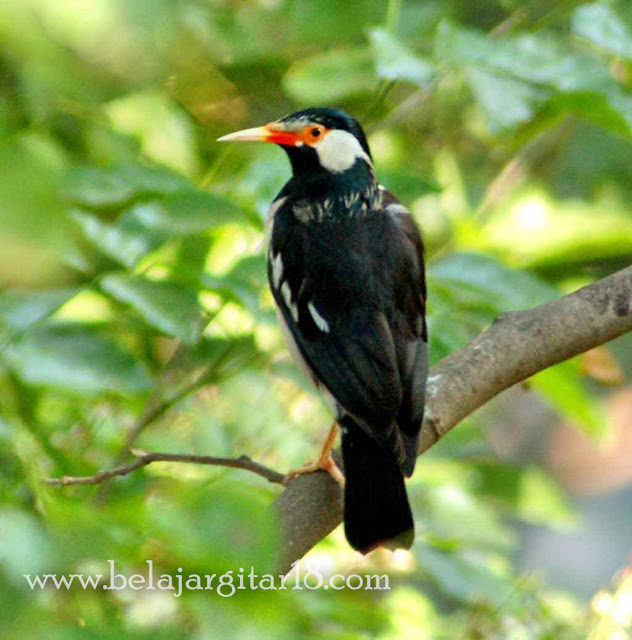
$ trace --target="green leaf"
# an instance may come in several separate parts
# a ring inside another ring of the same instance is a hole
[[[611,110],[617,111],[627,124],[626,134],[632,129],[632,108],[629,97],[612,78],[607,67],[596,58],[574,50],[564,41],[549,34],[525,34],[511,38],[493,39],[480,32],[462,28],[444,20],[439,26],[436,39],[436,55],[444,62],[460,70],[486,113],[492,127],[501,128],[527,121],[526,111],[535,109],[557,93],[602,94],[606,100],[608,113],[599,117],[604,122],[613,122],[614,130],[620,132],[621,121],[612,117]],[[599,114],[603,109],[603,100],[596,100],[591,109]],[[584,102],[581,112],[585,116],[590,106]],[[511,110],[506,114],[501,113],[504,108]]]
[[[202,315],[196,293],[173,282],[152,280],[139,276],[130,276],[123,273],[112,273],[102,278],[101,283],[102,289],[119,301],[131,305],[143,318],[148,324],[169,335],[180,338],[188,343],[194,343],[198,336]]]
[[[434,313],[427,318],[429,341],[430,366],[433,366],[450,354],[466,344],[477,335],[478,331],[470,330],[464,326],[462,322],[453,322],[456,315],[453,310],[451,313],[446,313],[440,314]]]
[[[251,255],[242,259],[226,274],[220,277],[204,274],[203,279],[204,285],[227,300],[236,302],[248,310],[260,320],[266,312],[261,308],[260,297],[261,290],[267,286],[267,273],[265,256],[261,255]]]
[[[477,288],[481,292],[485,292],[487,303],[493,305],[501,312],[525,309],[552,300],[560,294],[555,288],[529,273],[508,268],[486,255],[470,253],[455,253],[446,258],[432,264],[429,269],[429,286],[436,279],[444,284],[466,284]]]
[[[454,65],[459,68],[475,65],[496,73],[563,91],[599,90],[609,83],[609,77],[607,71],[597,60],[581,54],[572,52],[559,40],[547,35],[537,34],[526,34],[511,38],[493,39],[480,32],[455,26],[447,21],[443,21],[439,27],[436,40],[437,54],[441,59]]]
[[[376,77],[373,70],[371,51],[363,48],[350,48],[331,51],[298,61],[287,72],[283,80],[284,89],[291,97],[300,102],[321,104],[340,101],[371,92],[376,87]]]
[[[539,372],[528,381],[560,415],[570,420],[574,424],[579,426],[589,434],[596,438],[602,436],[606,433],[608,424],[606,413],[595,394],[589,391],[579,374],[577,360],[570,360]]]
[[[563,530],[567,530],[577,523],[577,519],[561,486],[557,483],[543,469],[533,466],[525,470],[520,479],[520,493],[517,506],[519,515],[524,521],[534,524],[539,524]]]
[[[274,558],[276,537],[275,519],[269,508],[269,501],[249,483],[240,482],[245,472],[237,470],[216,469],[209,472],[223,477],[230,482],[215,482],[210,486],[182,487],[172,496],[156,496],[156,503],[152,509],[148,510],[147,527],[157,539],[165,541],[175,561],[185,566],[204,567],[204,573],[231,571],[237,573],[239,567],[255,566],[255,571],[269,567]],[[209,544],[209,532],[212,532],[212,544]]]
[[[460,601],[472,603],[486,602],[498,607],[506,600],[507,594],[512,588],[512,584],[493,564],[485,554],[469,551],[454,551],[447,553],[426,545],[415,545],[415,554],[421,568],[431,576],[433,580],[444,592]]]
[[[135,166],[111,167],[107,168],[95,167],[81,167],[72,169],[66,179],[65,194],[70,201],[79,205],[96,208],[106,208],[123,205],[136,197],[167,194],[180,190],[190,188],[190,183],[183,177],[168,169],[160,167],[147,167],[139,165]]]
[[[425,535],[429,534],[447,543],[499,550],[513,548],[515,540],[511,530],[502,523],[493,509],[486,503],[477,499],[470,493],[457,486],[444,485],[430,489],[424,493],[425,503],[424,516],[420,531]]]
[[[432,277],[429,281],[428,327],[431,359],[433,364],[468,342],[484,330],[503,311],[493,301],[485,290],[469,284]]]
[[[211,377],[209,382],[217,383],[232,377],[246,369],[255,367],[264,361],[264,356],[258,349],[253,336],[244,336],[227,338],[219,337],[208,337],[204,336],[190,353],[191,362],[203,366],[211,371]]]
[[[498,133],[505,129],[515,127],[530,120],[534,114],[546,101],[549,97],[547,92],[537,87],[509,77],[503,77],[478,67],[470,66],[463,69],[464,76],[485,114],[492,133]]]
[[[10,290],[0,293],[0,324],[12,331],[21,331],[53,314],[58,308],[80,291],[76,288],[65,288],[61,289],[52,289],[27,293],[22,291]]]
[[[78,210],[71,212],[72,217],[79,227],[86,238],[103,253],[120,264],[130,268],[136,265],[142,258],[165,242],[169,236],[163,230],[150,228],[142,221],[144,217],[150,217],[154,215],[160,215],[157,209],[161,206],[155,202],[150,202],[136,205],[113,223],[104,222],[94,214]]]
[[[267,269],[265,256],[261,254],[256,254],[247,256],[237,262],[227,275],[227,279],[232,283],[238,283],[250,286],[254,290],[260,289],[267,285]]]
[[[174,101],[164,89],[156,86],[140,87],[138,92],[122,92],[114,99],[101,106],[108,118],[113,129],[119,133],[133,137],[139,142],[144,156],[159,164],[168,166],[188,175],[194,175],[197,168],[197,161],[194,134],[194,125],[192,119]]]
[[[428,324],[431,360],[432,365],[467,343],[480,333],[495,319],[504,312],[529,308],[556,298],[560,294],[555,288],[527,272],[509,269],[489,256],[470,253],[454,253],[445,258],[431,264],[428,269]]]
[[[137,208],[136,213],[137,217],[146,227],[173,235],[187,235],[201,233],[211,228],[227,224],[244,222],[246,218],[244,210],[232,202],[208,192],[189,190],[179,192],[169,195],[157,202],[151,207]]]
[[[585,119],[611,131],[619,136],[624,136],[628,134],[632,125],[632,98],[617,86],[613,86],[606,94],[587,91],[583,92],[561,93],[555,96],[551,101],[549,106],[561,112],[571,112]]]
[[[425,177],[416,172],[408,171],[399,169],[397,170],[380,170],[379,174],[381,183],[390,191],[397,194],[397,197],[404,202],[411,202],[417,198],[430,193],[437,193],[441,190],[438,184],[430,178]]]
[[[572,29],[574,33],[589,40],[605,49],[632,61],[632,31],[611,8],[601,3],[583,5],[577,8],[572,17]]]
[[[32,331],[8,347],[4,353],[5,361],[26,384],[47,387],[81,395],[91,395],[106,392],[127,394],[147,391],[151,384],[145,367],[134,359],[131,354],[110,339],[98,335],[82,326],[74,325],[49,325]]]
[[[429,83],[436,73],[436,66],[413,53],[385,30],[381,28],[370,29],[369,35],[378,76],[385,79],[406,81],[423,87]]]
[[[513,206],[500,209],[488,218],[484,230],[486,246],[509,255],[513,263],[542,268],[558,269],[563,265],[572,272],[574,265],[611,257],[626,260],[632,253],[632,229],[629,213],[617,206],[608,206],[598,201],[592,206],[587,206],[578,201],[558,202],[550,200],[548,195],[536,192],[532,196],[527,194]],[[531,209],[534,213],[536,224],[528,224]],[[514,241],[519,236],[520,242]]]
[[[6,505],[0,509],[0,520],[2,524],[0,528],[0,569],[5,568],[8,576],[20,586],[18,578],[22,579],[23,574],[31,574],[32,579],[37,574],[50,569],[54,564],[54,547],[41,523],[40,519],[31,514]]]

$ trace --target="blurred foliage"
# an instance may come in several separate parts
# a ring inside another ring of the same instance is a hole
[[[414,553],[357,559],[337,531],[310,555],[330,572],[391,573],[392,591],[245,591],[229,599],[192,591],[178,599],[162,592],[29,591],[23,573],[102,573],[109,557],[123,574],[138,573],[151,558],[161,573],[210,573],[271,565],[276,542],[267,507],[279,490],[242,471],[159,463],[98,488],[44,488],[40,476],[86,475],[114,465],[130,433],[139,432],[135,444],[153,450],[231,455],[247,454],[284,471],[311,456],[330,418],[305,381],[290,364],[267,292],[262,248],[266,207],[290,172],[278,148],[217,146],[216,136],[267,121],[307,104],[337,103],[366,124],[380,177],[410,206],[424,232],[429,256],[429,319],[433,363],[464,344],[502,312],[536,305],[629,264],[632,254],[632,7],[628,2],[407,0],[323,0],[295,3],[283,0],[6,0],[0,4],[0,342],[0,625],[6,638],[465,638],[586,638],[623,638],[630,618],[630,578],[596,596],[590,611],[571,595],[553,591],[534,576],[521,576],[513,566],[518,521],[577,526],[563,491],[541,467],[499,461],[485,441],[482,421],[474,416],[425,456],[410,486],[419,528]],[[538,375],[531,385],[555,410],[595,436],[607,430],[596,386],[574,360]]]

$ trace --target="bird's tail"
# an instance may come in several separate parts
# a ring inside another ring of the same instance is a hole
[[[380,546],[392,549],[402,548],[407,549],[411,547],[414,539],[414,525],[401,470],[393,454],[381,446],[371,438],[356,424],[348,418],[342,425],[342,450],[346,482],[345,487],[344,521],[346,538],[353,548],[365,554]]]

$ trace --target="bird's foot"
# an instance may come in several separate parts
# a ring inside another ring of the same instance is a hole
[[[345,485],[345,477],[331,455],[338,431],[338,426],[335,420],[331,426],[330,430],[319,457],[316,461],[308,463],[299,468],[290,471],[285,475],[284,484],[295,477],[322,470],[326,472],[344,489]]]
[[[345,478],[342,472],[334,460],[330,452],[322,456],[317,460],[306,464],[298,468],[290,470],[285,476],[284,483],[285,484],[295,477],[315,472],[321,470],[327,472],[344,490],[345,484]]]

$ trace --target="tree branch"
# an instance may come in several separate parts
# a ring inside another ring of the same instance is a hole
[[[632,330],[632,266],[555,301],[528,310],[504,314],[478,337],[440,362],[431,370],[427,386],[426,411],[421,430],[419,453],[425,452],[462,420],[502,391],[542,370],[611,340]],[[279,570],[285,571],[339,524],[342,518],[342,495],[339,485],[326,473],[320,472],[299,476],[285,483],[285,476],[244,456],[228,458],[138,451],[132,450],[137,459],[129,464],[102,471],[92,476],[80,477],[44,478],[42,483],[57,486],[98,484],[113,477],[126,475],[155,461],[183,462],[239,468],[250,471],[274,483],[285,484],[285,489],[275,503],[282,530],[282,544]],[[337,450],[334,455],[340,465],[340,454]]]
[[[552,302],[525,311],[505,313],[472,342],[445,358],[432,369],[428,380],[425,417],[422,425],[419,453],[425,452],[462,420],[502,391],[542,370],[611,340],[632,330],[632,266]],[[282,529],[282,547],[280,551],[280,570],[285,571],[339,524],[342,518],[342,496],[338,484],[323,471],[291,479],[275,503]]]
[[[273,483],[283,484],[285,477],[284,475],[255,461],[244,455],[234,458],[230,458],[196,455],[149,452],[138,450],[131,450],[137,459],[132,463],[101,471],[91,476],[64,476],[60,478],[45,478],[41,480],[43,484],[54,486],[85,485],[95,485],[114,477],[126,475],[153,462],[163,461],[189,463],[237,468],[249,471],[258,475]]]

